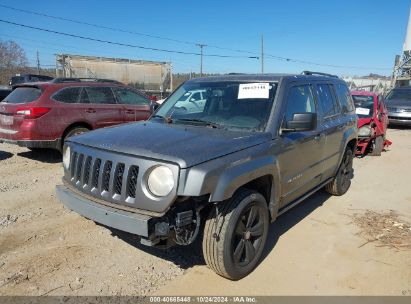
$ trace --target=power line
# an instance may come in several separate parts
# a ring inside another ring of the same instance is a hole
[[[196,42],[188,41],[156,35],[132,31],[119,28],[110,27],[98,24],[91,23],[79,20],[72,19],[58,16],[55,16],[43,13],[18,8],[9,6],[8,5],[0,4],[0,7],[16,11],[25,13],[49,18],[57,20],[65,21],[78,24],[85,25],[97,28],[107,29],[108,30],[120,32],[130,34],[147,37],[164,40],[185,44],[190,45],[194,45],[199,44]],[[212,45],[207,45],[210,47],[222,50],[226,50],[235,52],[251,54],[257,54],[254,52],[248,51],[230,48],[223,47]]]
[[[45,32],[53,33],[56,34],[75,38],[109,44],[122,46],[142,49],[163,52],[180,54],[201,56],[201,53],[197,53],[191,52],[181,51],[166,49],[148,47],[139,45],[135,45],[105,40],[84,36],[68,33],[42,28],[27,25],[23,24],[0,19],[0,22],[13,25]],[[211,54],[204,54],[203,56],[211,57],[228,58],[237,58],[256,59],[260,59],[256,56],[235,56],[231,55]]]
[[[121,29],[87,22],[58,16],[55,16],[43,13],[27,10],[9,6],[0,3],[0,7],[29,14],[70,22],[88,26],[136,35],[165,40],[191,45],[198,45],[198,43],[155,35]],[[266,59],[274,59],[282,61],[298,63],[325,67],[342,68],[376,70],[391,70],[391,68],[377,68],[369,67],[347,66],[320,63],[274,55],[266,53]],[[111,43],[124,46],[133,47],[158,51],[173,53],[201,56],[201,53],[195,53],[169,50],[128,45],[120,43]],[[240,53],[256,55],[258,53],[250,51],[217,46],[208,44],[208,47]],[[241,57],[241,56],[217,55],[210,54],[203,56],[229,58],[242,58],[259,59],[259,56],[247,56]],[[58,34],[75,37],[77,35],[62,33],[50,30],[35,28],[36,27],[24,26],[32,29],[42,30]],[[107,41],[86,37],[76,37],[78,38],[101,42],[110,43]],[[2,22],[23,26],[25,25],[15,24],[11,22],[4,21]]]

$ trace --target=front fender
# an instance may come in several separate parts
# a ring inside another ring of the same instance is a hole
[[[275,156],[278,148],[273,142],[270,144],[265,144],[254,147],[201,164],[191,168],[181,170],[180,175],[180,180],[178,192],[178,196],[196,196],[209,195],[209,202],[218,202],[226,200],[232,197],[235,191],[242,186],[258,178],[265,176],[270,176],[272,182],[270,200],[269,205],[270,211],[274,218],[278,208],[280,189],[279,164]]]
[[[257,178],[268,175],[274,177],[274,172],[278,172],[276,165],[276,160],[274,156],[268,156],[245,161],[240,163],[234,164],[226,169],[219,177],[214,190],[210,197],[210,201],[222,201],[230,198],[238,188]]]

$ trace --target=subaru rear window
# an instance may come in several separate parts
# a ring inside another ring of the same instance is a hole
[[[9,103],[17,104],[20,103],[28,103],[33,101],[37,99],[41,96],[42,92],[40,88],[36,87],[18,87],[12,91],[3,101]]]
[[[53,99],[63,103],[77,103],[79,98],[80,90],[81,89],[77,87],[73,87],[71,88],[65,88],[57,92],[53,97]]]

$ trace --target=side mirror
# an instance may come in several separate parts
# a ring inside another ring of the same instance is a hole
[[[152,102],[151,105],[151,111],[154,112],[158,109],[160,105],[154,102]]]
[[[284,132],[291,132],[308,131],[313,130],[316,128],[317,124],[317,113],[313,113],[308,112],[304,113],[294,113],[293,115],[293,119],[290,121],[286,122],[286,128],[281,129]]]

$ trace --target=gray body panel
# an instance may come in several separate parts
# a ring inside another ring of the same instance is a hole
[[[280,210],[304,197],[335,176],[348,143],[357,138],[357,117],[355,112],[342,113],[330,118],[323,118],[320,109],[318,115],[318,122],[315,130],[303,132],[281,133],[281,126],[287,92],[291,85],[308,84],[314,88],[317,83],[335,84],[344,82],[337,78],[299,75],[295,76],[277,75],[236,75],[194,79],[190,82],[213,81],[227,81],[252,82],[275,81],[279,83],[278,89],[266,128],[263,132],[237,132],[196,126],[168,124],[159,120],[125,125],[96,131],[70,138],[68,144],[73,149],[101,156],[105,159],[111,159],[114,163],[123,162],[140,166],[139,183],[144,183],[144,171],[156,165],[164,164],[172,167],[176,178],[176,187],[170,195],[160,200],[147,197],[143,187],[136,198],[134,208],[156,212],[160,216],[172,207],[177,197],[197,197],[208,195],[210,202],[219,202],[229,199],[237,189],[255,179],[268,176],[272,183],[269,205],[272,221]],[[77,188],[82,191],[82,185]],[[108,197],[112,203],[117,203]],[[122,202],[117,202],[121,208]]]
[[[148,235],[148,222],[151,217],[149,216],[136,213],[132,213],[96,203],[80,196],[71,191],[66,186],[58,185],[56,189],[57,196],[64,205],[71,210],[75,211],[81,215],[98,223],[124,231],[147,237]]]

